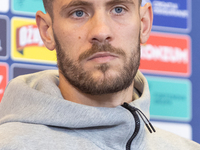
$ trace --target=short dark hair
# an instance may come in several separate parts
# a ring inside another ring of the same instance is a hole
[[[53,18],[53,1],[55,0],[43,0],[43,4],[46,12],[50,14],[49,15]]]
[[[50,17],[53,18],[53,1],[55,0],[43,0],[44,7],[46,12],[50,14],[48,15],[52,16]],[[139,7],[141,4],[142,0],[139,0]]]

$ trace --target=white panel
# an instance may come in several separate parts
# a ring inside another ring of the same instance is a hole
[[[189,124],[173,123],[157,122],[152,121],[153,126],[155,126],[159,128],[173,133],[185,138],[192,140],[192,129],[190,125]]]
[[[8,12],[9,8],[9,0],[0,0],[0,12]]]

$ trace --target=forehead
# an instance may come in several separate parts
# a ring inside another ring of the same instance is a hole
[[[83,2],[93,4],[97,3],[95,4],[101,4],[99,3],[103,4],[114,3],[118,2],[116,3],[125,2],[137,4],[139,5],[139,1],[141,0],[54,0],[53,3],[53,5],[57,5],[61,7],[64,5],[67,5],[73,3],[78,3]]]

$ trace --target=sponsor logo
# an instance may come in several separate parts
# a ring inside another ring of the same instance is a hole
[[[179,32],[177,31],[184,32],[189,32],[191,28],[191,0],[151,0],[151,2],[153,10],[154,16],[153,29],[158,29],[170,31],[174,31]]]
[[[42,0],[12,0],[12,12],[14,13],[28,15],[26,14],[31,15],[35,15],[35,13],[39,10],[40,10],[44,12],[45,12],[43,5],[43,4]]]
[[[17,49],[19,52],[23,52],[23,50],[25,47],[40,46],[38,47],[44,46],[44,44],[40,36],[39,31],[36,25],[26,25],[28,26],[24,26],[17,28]]]
[[[159,46],[148,44],[142,47],[142,52],[141,57],[143,60],[147,60],[152,61],[150,60],[163,62],[170,63],[188,64],[189,60],[188,55],[189,57],[188,50],[189,49],[182,49],[178,47],[163,46]]]
[[[151,95],[151,103],[150,112],[151,118],[158,119],[182,121],[190,121],[191,119],[191,106],[192,108],[191,101],[191,95],[192,91],[191,87],[191,83],[189,80],[175,79],[167,78],[151,77],[147,76],[147,80],[149,84],[149,87]]]
[[[5,12],[3,13],[8,12],[9,8],[9,0],[1,0],[0,3],[0,12]]]
[[[163,34],[159,33],[152,33],[147,43],[141,46],[141,61],[140,70],[144,72],[150,73],[161,74],[165,74],[181,76],[189,76],[191,72],[191,56],[190,39],[188,36],[182,35]]]
[[[4,93],[4,91],[6,87],[8,80],[8,65],[3,63],[0,63],[0,103]]]
[[[11,55],[12,59],[20,61],[28,61],[42,63],[46,63],[55,64],[56,62],[56,51],[51,51],[47,49],[44,45],[39,33],[39,31],[36,25],[35,19],[13,17],[11,22],[12,26],[12,40]]]
[[[153,1],[153,11],[155,15],[170,16],[182,18],[185,18],[189,17],[189,11],[184,9],[182,11],[179,7],[179,4],[175,2],[171,2],[159,1]]]

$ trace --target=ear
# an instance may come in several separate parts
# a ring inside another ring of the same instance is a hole
[[[41,37],[46,47],[50,50],[54,50],[55,48],[55,42],[53,34],[52,23],[52,21],[50,16],[47,12],[47,14],[45,14],[41,11],[38,11],[36,14],[36,21],[40,34]]]
[[[146,43],[146,42],[148,39],[150,35],[152,27],[153,20],[153,16],[152,7],[150,3],[147,3],[146,5],[140,8],[141,25],[140,38],[141,45],[142,44]]]

